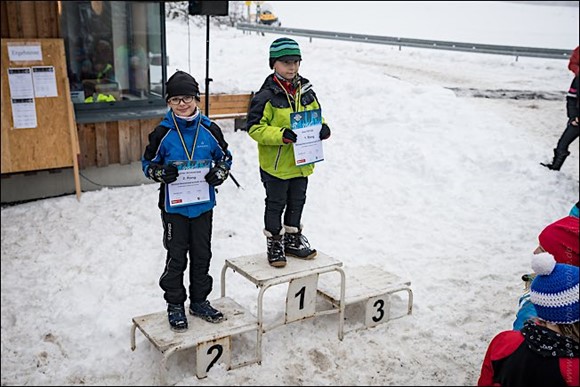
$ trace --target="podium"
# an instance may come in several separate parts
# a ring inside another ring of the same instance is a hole
[[[132,319],[133,323],[131,331],[131,350],[136,350],[135,335],[137,327],[163,355],[160,370],[161,383],[166,385],[166,375],[167,371],[166,362],[169,357],[179,351],[196,348],[196,377],[201,378],[206,377],[209,370],[214,364],[223,363],[228,369],[233,369],[258,362],[261,353],[256,345],[255,358],[233,364],[231,362],[231,336],[254,331],[258,332],[258,326],[257,319],[247,310],[233,300],[225,297],[210,301],[212,305],[223,313],[225,320],[217,324],[211,323],[194,316],[188,315],[188,329],[183,332],[175,332],[170,329],[166,311],[136,317]]]
[[[276,268],[269,265],[266,253],[244,256],[226,260],[221,272],[221,296],[226,298],[226,272],[230,268],[260,288],[257,300],[258,339],[257,340],[258,362],[261,362],[261,352],[262,334],[277,327],[296,321],[328,314],[338,314],[338,339],[343,340],[345,280],[345,274],[341,267],[341,262],[319,251],[314,259],[306,260],[289,257],[287,265],[283,268]],[[263,318],[263,299],[265,291],[272,286],[289,282],[286,300],[286,311],[284,320],[265,326]],[[340,288],[337,299],[336,308],[328,310],[316,310],[316,298],[318,291],[318,281],[320,274],[328,273],[337,271],[340,275]]]
[[[188,315],[189,329],[182,333],[170,330],[166,311],[134,317],[131,333],[131,349],[135,350],[135,333],[138,328],[163,355],[161,366],[161,383],[166,381],[167,359],[176,352],[192,348],[196,349],[196,377],[205,378],[209,369],[216,363],[224,364],[228,370],[256,363],[260,364],[262,360],[262,335],[275,328],[295,322],[324,315],[336,314],[338,319],[338,339],[344,340],[345,307],[359,302],[364,304],[364,328],[370,328],[401,316],[393,317],[390,312],[392,295],[399,292],[407,292],[407,316],[412,313],[413,295],[409,281],[373,265],[365,265],[344,269],[342,262],[319,251],[315,259],[307,260],[289,257],[287,265],[280,269],[269,265],[266,253],[243,256],[225,260],[221,273],[221,298],[211,301],[213,306],[224,313],[225,320],[217,325]],[[229,269],[241,275],[259,288],[256,317],[230,297],[226,297],[226,274]],[[273,286],[288,283],[284,317],[274,321],[264,322],[264,293]],[[232,363],[232,336],[254,332],[256,336],[255,352],[252,358]],[[321,309],[317,303],[318,297],[331,303],[330,309]],[[329,273],[339,273],[339,281]]]
[[[318,293],[335,307],[337,307],[342,304],[346,306],[358,303],[364,303],[365,314],[364,319],[364,328],[370,328],[385,322],[406,316],[412,314],[413,294],[410,287],[411,282],[402,278],[395,274],[387,272],[376,266],[372,265],[363,265],[346,269],[346,280],[348,284],[345,295],[339,294],[331,283],[322,278],[318,289]],[[391,302],[391,295],[400,292],[407,292],[407,309],[406,314],[394,317],[390,314]]]

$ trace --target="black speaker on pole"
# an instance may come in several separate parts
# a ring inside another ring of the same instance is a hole
[[[229,12],[228,1],[189,1],[188,8],[188,13],[191,15],[197,15],[220,16],[227,16]]]
[[[188,1],[188,11],[189,15],[206,15],[206,68],[205,91],[206,98],[205,101],[205,114],[209,117],[209,84],[212,80],[209,76],[209,54],[210,32],[210,16],[228,16],[228,1]]]

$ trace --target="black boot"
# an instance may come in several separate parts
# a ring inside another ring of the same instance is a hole
[[[223,321],[224,317],[223,313],[212,307],[209,301],[205,299],[205,301],[197,303],[190,303],[189,311],[191,315],[199,317],[209,322],[214,323],[218,323]]]
[[[178,332],[182,332],[188,329],[188,323],[187,318],[185,313],[185,309],[183,304],[175,304],[167,303],[168,320],[170,325],[171,330]]]
[[[285,225],[284,244],[284,250],[286,255],[302,259],[312,259],[316,256],[317,252],[316,250],[311,248],[309,243],[307,239],[301,232],[302,230],[296,227],[288,226]]]
[[[565,150],[560,150],[556,148],[555,150],[554,148],[554,157],[552,163],[549,164],[543,163],[540,164],[552,170],[559,171],[565,160],[570,154],[570,152]]]
[[[284,229],[282,229],[278,235],[274,235],[270,232],[268,230],[264,230],[264,234],[267,236],[267,256],[269,264],[274,267],[286,267],[286,257],[284,253],[284,238],[283,240]]]

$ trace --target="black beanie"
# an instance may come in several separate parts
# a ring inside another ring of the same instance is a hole
[[[176,96],[184,96],[189,95],[193,96],[199,103],[200,99],[199,84],[191,75],[183,71],[177,71],[170,77],[166,83],[166,102],[170,98]]]

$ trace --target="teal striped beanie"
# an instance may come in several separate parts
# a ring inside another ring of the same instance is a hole
[[[271,70],[276,60],[284,59],[287,60],[301,60],[301,54],[299,46],[297,42],[289,38],[284,37],[275,40],[270,46],[269,53],[269,61]]]

